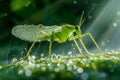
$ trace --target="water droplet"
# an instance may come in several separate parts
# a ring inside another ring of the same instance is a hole
[[[89,76],[88,73],[85,72],[81,74],[81,80],[88,80]]]
[[[56,54],[52,54],[51,57],[52,58],[56,58]]]
[[[92,16],[90,15],[87,17],[90,19],[92,19]]]
[[[56,55],[56,59],[60,59],[61,57],[61,55]]]
[[[26,2],[25,7],[28,7],[31,3],[31,1],[27,1],[27,4]]]
[[[19,70],[18,73],[19,74],[23,74],[23,70]]]
[[[73,4],[77,4],[77,1],[75,0],[73,2]]]
[[[29,56],[28,59],[29,61],[34,62],[35,62],[35,56],[33,55],[31,56]]]
[[[117,15],[120,15],[120,11],[117,11]]]
[[[50,66],[52,65],[48,63],[47,65]]]
[[[73,61],[70,59],[68,62],[68,64],[73,64]]]
[[[70,51],[69,50],[68,55],[72,55],[72,51]]]
[[[8,15],[7,13],[4,13],[0,15],[0,17],[4,17]]]
[[[32,75],[32,71],[28,69],[28,70],[25,71],[25,75],[28,77],[30,77]]]
[[[35,63],[29,62],[28,63],[31,68],[34,68],[35,67]]]
[[[115,23],[114,21],[113,26],[116,27],[117,25],[116,21]]]
[[[55,72],[59,72],[61,70],[57,67],[53,70],[55,70]]]
[[[51,79],[49,80],[53,80],[55,78],[55,74],[51,73],[50,76]]]
[[[13,62],[17,62],[17,58],[13,58],[12,62],[15,63]]]
[[[69,62],[68,60],[67,66],[70,67],[68,66],[73,65],[73,63],[71,59]]]
[[[35,56],[33,55],[30,57],[33,59],[35,59]]]
[[[76,50],[75,46],[73,49],[74,50]]]
[[[115,54],[119,54],[119,51],[116,51]]]
[[[69,71],[73,70],[72,69],[72,66],[68,66],[67,69]]]
[[[62,64],[59,66],[60,70],[64,70],[65,69],[65,65]]]
[[[102,46],[105,46],[106,44],[103,40],[101,43]]]
[[[100,72],[99,75],[99,77],[106,77],[107,76],[106,73],[102,72]]]
[[[72,42],[71,46],[73,47],[74,45]]]
[[[40,64],[36,64],[36,67],[39,68],[40,66]]]
[[[59,68],[60,64],[60,63],[58,63],[57,65]]]
[[[109,41],[111,40],[107,40],[107,43],[111,42]]]
[[[42,71],[46,71],[46,67],[42,67],[41,69]]]
[[[79,67],[77,70],[78,73],[82,73],[84,71],[83,68]]]
[[[41,57],[44,57],[44,53],[43,54],[42,52]]]
[[[77,66],[75,65],[73,67],[75,71],[77,68]]]
[[[2,69],[2,66],[0,66],[0,69]]]

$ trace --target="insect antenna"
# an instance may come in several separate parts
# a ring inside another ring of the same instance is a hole
[[[84,12],[83,10],[79,23],[79,25],[77,26],[80,31],[80,28],[85,20],[83,17],[84,17]]]
[[[84,19],[84,11],[83,11],[80,18],[79,25],[77,26],[80,31],[80,28],[84,22],[86,18],[86,16]],[[89,16],[91,12],[92,12],[94,8],[93,8],[88,12],[87,16]]]

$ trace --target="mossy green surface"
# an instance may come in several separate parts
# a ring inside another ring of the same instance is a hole
[[[119,80],[120,76],[119,77],[120,69],[120,52],[118,51],[114,51],[110,52],[102,52],[98,54],[94,55],[85,56],[75,55],[69,55],[65,56],[61,55],[56,55],[54,54],[50,56],[52,57],[44,57],[36,59],[35,56],[29,56],[27,59],[19,61],[10,66],[6,67],[5,66],[1,67],[0,74],[0,80],[36,80]]]

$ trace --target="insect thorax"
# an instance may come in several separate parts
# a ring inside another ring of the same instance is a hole
[[[75,26],[71,25],[63,25],[61,31],[56,33],[53,33],[53,40],[60,43],[65,42],[67,40],[74,40],[70,37],[72,37],[72,35],[76,37],[76,38],[80,35],[79,30],[76,29]]]

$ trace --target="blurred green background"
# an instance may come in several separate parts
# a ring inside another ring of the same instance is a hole
[[[92,63],[91,66],[95,68],[95,73],[94,71],[92,72],[91,68],[88,70],[85,71],[94,76],[94,77],[91,76],[90,78],[94,78],[95,77],[99,80],[104,79],[104,80],[108,79],[113,80],[119,80],[119,71],[120,73],[119,64],[119,58],[114,58],[116,57],[120,57],[116,55],[120,50],[120,37],[119,39],[120,31],[120,0],[0,0],[0,65],[7,64],[10,60],[10,62],[14,61],[18,58],[20,58],[24,56],[31,44],[27,41],[26,41],[19,39],[12,35],[11,31],[13,27],[17,25],[32,24],[36,24],[50,25],[48,26],[55,25],[60,25],[65,24],[78,25],[80,18],[81,15],[84,10],[84,15],[85,21],[81,28],[82,33],[89,32],[91,33],[103,51],[106,50],[111,53],[115,53],[115,55],[115,56],[110,55],[106,58],[104,59],[105,56],[102,56],[97,59],[104,57],[103,58],[102,62],[98,60],[94,60],[90,62],[88,57],[88,63]],[[53,53],[58,54],[69,54],[69,56],[73,53],[77,53],[76,47],[72,44],[72,42],[67,41],[67,42],[60,44],[59,44],[55,42],[53,44]],[[41,56],[46,56],[48,49],[49,42],[43,42],[41,43],[36,43],[34,48],[33,49],[31,54],[33,54],[38,58]],[[88,45],[87,48],[93,50],[95,49],[89,39],[83,39],[84,43]],[[10,74],[6,72],[8,71],[7,69],[7,71],[3,69],[3,72],[0,73],[6,78],[13,77],[8,75]],[[14,68],[10,67],[10,71],[13,75],[17,75],[19,73],[14,73]],[[87,78],[84,74],[85,78],[82,80],[87,80],[88,76]],[[112,50],[119,49],[118,52]],[[107,61],[108,58],[111,58],[109,62],[109,60]],[[96,71],[100,72],[98,73],[96,75]],[[98,70],[94,67],[97,66]]]
[[[77,25],[79,22],[80,17],[82,12],[84,11],[85,12],[84,17],[86,18],[85,22],[81,28],[81,29],[83,33],[89,28],[91,24],[99,13],[109,1],[110,0],[0,0],[0,60],[6,60],[12,57],[12,58],[21,53],[25,53],[24,47],[25,48],[26,48],[28,44],[28,42],[21,40],[15,37],[11,34],[11,29],[15,26],[21,24],[35,24],[52,25],[57,25],[68,24]],[[96,37],[95,38],[98,42],[98,37]],[[67,45],[65,44],[61,45],[63,46]],[[43,44],[46,44],[46,43],[43,42]],[[95,33],[94,36],[96,36]],[[70,47],[69,44],[68,47]],[[63,48],[62,46],[61,49]],[[48,42],[47,44],[48,45]]]

